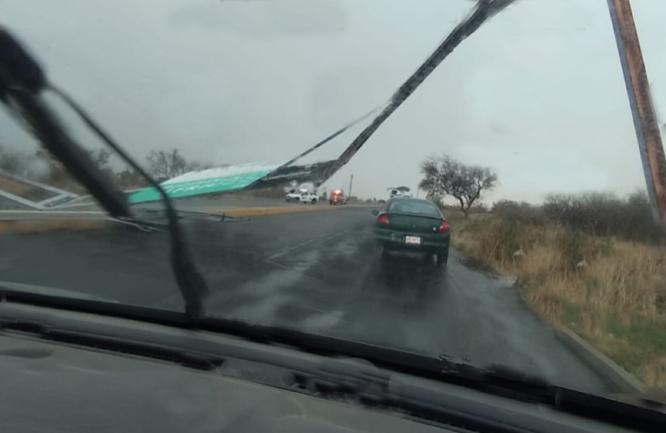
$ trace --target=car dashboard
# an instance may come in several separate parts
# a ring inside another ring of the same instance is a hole
[[[66,338],[55,341],[45,338],[48,333],[22,331],[9,327],[0,328],[0,368],[3,372],[3,383],[0,389],[0,431],[17,433],[38,431],[61,432],[121,431],[126,432],[281,432],[457,432],[464,431],[615,432],[626,431],[610,425],[559,412],[547,406],[504,398],[470,389],[379,369],[362,360],[332,358],[216,333],[175,328],[130,320],[0,301],[0,322],[6,324],[11,320],[28,320],[35,328],[56,330],[61,335],[85,336],[92,323],[97,333],[114,342],[127,337],[163,345],[167,342],[186,342],[199,350],[215,348],[220,356],[214,368],[200,369],[162,357],[136,355],[129,350],[109,350],[93,343],[82,345]],[[368,383],[386,384],[383,392],[402,396],[405,402],[420,403],[422,407],[439,408],[437,417],[417,416],[412,412],[386,404],[369,405],[360,393],[338,393],[331,397],[322,392],[322,385],[342,376],[346,381],[369,377]]]

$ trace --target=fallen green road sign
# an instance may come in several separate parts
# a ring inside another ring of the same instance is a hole
[[[236,191],[243,189],[269,174],[272,170],[262,170],[245,173],[221,177],[187,181],[162,183],[161,185],[171,198],[182,198],[207,194]],[[155,201],[161,200],[159,193],[155,188],[150,187],[138,190],[130,194],[129,201],[132,204]]]

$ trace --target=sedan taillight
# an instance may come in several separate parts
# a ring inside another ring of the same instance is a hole
[[[390,224],[390,219],[388,215],[386,214],[380,214],[377,218],[377,222],[382,225],[389,226]]]
[[[443,220],[440,225],[437,229],[437,232],[442,234],[446,233],[451,229],[447,220]]]

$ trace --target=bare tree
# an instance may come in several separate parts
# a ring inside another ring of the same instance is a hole
[[[424,177],[418,186],[427,192],[428,197],[439,200],[449,195],[457,200],[466,218],[473,203],[480,198],[482,191],[491,190],[497,182],[497,174],[490,168],[486,167],[466,165],[446,155],[438,157],[431,157],[421,164],[421,171]]]
[[[42,153],[37,152],[33,154],[20,150],[7,149],[0,145],[0,170],[13,175],[24,177],[35,180],[43,180],[49,174],[49,169]]]
[[[78,193],[86,190],[81,185],[81,184],[73,178],[63,164],[49,152],[39,147],[34,154],[34,160],[39,162],[43,166],[42,173],[39,180],[47,183],[53,186]]]
[[[89,155],[95,164],[97,165],[99,169],[103,170],[109,168],[111,152],[108,149],[102,148],[95,151],[88,151]]]
[[[197,171],[209,169],[213,167],[213,165],[207,163],[203,163],[196,161],[191,161],[193,162],[188,162],[185,169],[187,171]],[[220,165],[217,167],[224,167],[229,165],[227,164],[222,164],[224,165]]]
[[[115,174],[115,181],[118,186],[123,189],[127,189],[131,190],[143,187],[147,185],[146,181],[138,172],[131,168],[127,168]]]
[[[111,155],[111,151],[105,148],[101,148],[96,150],[90,150],[86,149],[85,151],[97,168],[111,178],[114,176],[114,172],[112,168],[110,159]]]
[[[25,171],[26,161],[25,156],[20,154],[16,152],[8,151],[0,149],[0,170],[2,170],[12,174],[23,174],[24,169]]]
[[[163,181],[174,177],[184,173],[188,169],[188,164],[184,157],[179,152],[176,148],[169,151],[162,150],[156,151],[151,151],[147,156],[147,163],[150,174],[155,177],[157,181]]]

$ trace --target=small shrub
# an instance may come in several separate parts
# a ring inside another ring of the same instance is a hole
[[[561,194],[548,196],[541,207],[543,218],[547,221],[572,229],[599,236],[616,236],[624,239],[638,241],[654,243],[659,242],[662,238],[660,226],[653,221],[650,203],[645,193],[637,192],[624,199],[620,199],[613,194],[605,193],[590,193],[574,195]]]
[[[501,217],[508,220],[513,220],[525,223],[536,224],[543,224],[545,221],[544,214],[542,208],[539,206],[532,205],[526,202],[518,202],[510,200],[502,200],[497,202],[493,205],[492,212]]]
[[[521,250],[526,240],[526,226],[518,221],[513,219],[500,218],[499,219],[486,222],[487,226],[479,232],[479,247],[484,255],[487,259],[502,262],[511,260],[516,251]]]
[[[585,265],[602,255],[607,255],[611,252],[612,246],[610,238],[600,238],[588,235],[581,230],[571,229],[559,230],[555,238],[554,246],[560,252],[565,270],[571,271]]]

